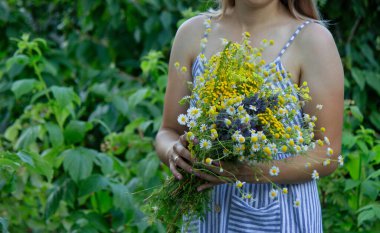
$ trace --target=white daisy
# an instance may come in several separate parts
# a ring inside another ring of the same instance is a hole
[[[241,135],[240,136],[239,134],[238,139],[237,141],[242,144],[243,143],[245,142],[245,137]]]
[[[199,108],[193,107],[192,107],[188,109],[187,112],[190,118],[192,119],[196,119],[200,117],[202,112]]]
[[[224,118],[224,122],[227,127],[229,127],[232,123],[230,119],[226,118],[225,120]]]
[[[342,155],[340,155],[339,154],[338,159],[339,166],[343,166],[344,164],[344,160]]]
[[[316,108],[319,110],[322,110],[323,106],[324,105],[319,104],[317,106],[316,104]]]
[[[260,144],[256,143],[252,144],[251,150],[254,152],[256,152],[260,150]]]
[[[278,175],[280,171],[278,167],[276,166],[272,166],[272,168],[270,168],[269,173],[271,176],[278,176]]]
[[[327,166],[330,165],[331,161],[330,159],[325,159],[323,162],[323,166]]]
[[[211,141],[206,139],[202,139],[200,142],[200,148],[210,149],[212,145],[212,142]]]
[[[190,120],[187,124],[187,125],[189,128],[193,128],[196,127],[197,124],[195,120]]]
[[[177,119],[179,124],[182,125],[186,125],[188,120],[188,118],[185,114],[181,114],[177,117],[179,118]]]
[[[305,164],[305,168],[311,167],[311,163],[310,162],[306,162]]]
[[[312,177],[314,180],[320,179],[319,178],[319,173],[315,170],[313,170]]]
[[[207,128],[206,124],[202,124],[200,127],[200,131],[203,132],[207,130]]]
[[[275,199],[278,195],[278,190],[273,189],[269,192],[269,196],[272,200]]]
[[[288,194],[288,188],[284,187],[283,189],[282,187],[282,193],[284,194]]]
[[[297,199],[295,201],[294,199],[293,206],[297,208],[301,205],[301,202],[299,198],[295,198]]]
[[[235,184],[237,188],[242,188],[243,186],[246,182],[242,182],[238,180],[238,182],[237,180]]]
[[[251,110],[256,111],[257,110],[256,106],[250,105],[249,108]]]
[[[234,107],[232,106],[231,106],[226,109],[228,110],[226,110],[229,115],[234,115],[236,111]]]
[[[328,147],[326,152],[327,156],[331,156],[333,153],[333,149],[329,147]]]
[[[327,138],[325,135],[324,140],[327,145],[330,145],[330,140],[329,142],[328,136]]]

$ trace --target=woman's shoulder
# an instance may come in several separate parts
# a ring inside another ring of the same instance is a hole
[[[336,45],[332,34],[326,26],[321,23],[317,22],[312,22],[304,28],[303,31],[300,36],[301,37],[298,41],[298,45],[301,51],[304,51],[304,53],[309,54],[313,52],[322,51],[329,53],[329,49],[330,50],[332,49],[336,50]]]
[[[208,19],[208,16],[201,14],[188,19],[181,24],[178,29],[175,38],[175,43],[191,54],[191,56],[196,56],[198,51],[200,50],[200,43],[206,29],[204,23],[206,22],[204,21]]]

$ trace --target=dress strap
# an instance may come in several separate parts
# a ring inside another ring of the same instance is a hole
[[[203,36],[201,40],[201,54],[204,54],[208,40],[208,36],[211,30],[211,18],[213,17],[209,16],[204,20],[205,30]]]
[[[309,20],[307,20],[297,27],[296,31],[295,31],[279,53],[277,57],[277,59],[281,58],[281,57],[286,51],[290,46],[296,37],[305,26],[311,23],[311,21]]]

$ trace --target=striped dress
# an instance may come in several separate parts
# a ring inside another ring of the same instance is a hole
[[[224,184],[214,187],[212,191],[212,200],[210,204],[211,210],[207,213],[204,221],[197,219],[193,219],[186,231],[187,232],[212,233],[246,233],[250,232],[261,233],[323,233],[322,224],[321,208],[316,181],[313,180],[308,182],[296,184],[286,184],[278,185],[279,187],[288,189],[288,194],[283,194],[279,192],[277,198],[271,200],[269,193],[272,188],[272,184],[268,183],[264,184],[245,184],[243,187],[245,193],[252,193],[254,201],[242,198],[239,191],[234,184]],[[306,21],[300,25],[280,52],[274,62],[278,71],[285,70],[281,62],[281,57],[285,52],[299,33],[311,21]],[[205,70],[199,55],[194,62],[192,68],[192,74],[195,78]],[[291,79],[285,78],[280,82],[273,82],[273,86],[284,88],[292,84]],[[302,113],[300,110],[293,120],[291,125],[301,125]],[[293,155],[286,153],[279,153],[273,158],[279,160],[284,159]],[[298,199],[302,202],[299,207],[294,207],[294,201]],[[185,232],[185,227],[183,227],[181,232]]]

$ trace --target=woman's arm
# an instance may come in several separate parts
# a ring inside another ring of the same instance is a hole
[[[165,95],[162,125],[156,137],[155,145],[156,151],[161,161],[167,165],[178,179],[182,178],[181,174],[177,171],[176,166],[182,167],[184,170],[191,171],[191,166],[181,158],[190,159],[189,154],[184,146],[185,142],[181,142],[180,135],[184,134],[187,128],[181,125],[176,121],[179,115],[186,112],[187,106],[181,106],[178,102],[185,96],[191,94],[187,83],[192,81],[191,72],[191,67],[193,59],[200,50],[199,45],[202,34],[204,16],[197,16],[185,22],[178,30],[174,40],[170,56],[167,87]],[[187,70],[186,72],[182,72],[176,69],[174,65],[178,61],[181,66],[185,66]]]
[[[326,176],[332,173],[337,167],[337,158],[341,151],[342,124],[343,120],[344,100],[344,77],[342,64],[333,38],[330,32],[325,28],[318,24],[311,24],[305,30],[302,36],[298,42],[297,49],[301,55],[301,78],[300,83],[307,82],[312,100],[306,103],[303,111],[311,116],[317,116],[315,138],[323,140],[325,135],[330,141],[331,145],[318,146],[313,150],[308,151],[307,155],[291,157],[284,160],[274,161],[273,164],[258,164],[258,167],[265,173],[257,181],[248,170],[252,168],[245,167],[242,178],[248,182],[265,182],[269,182],[264,177],[270,178],[273,183],[298,183],[308,181],[312,179],[311,173],[315,170],[318,172],[320,177]],[[279,176],[269,176],[269,170],[273,165],[278,167],[280,171]],[[331,158],[331,164],[323,167],[323,160]],[[333,155],[327,156],[326,151],[328,147],[333,148]],[[327,130],[323,135],[319,130],[322,126]],[[316,108],[320,103],[323,107],[321,111]],[[308,163],[310,163],[308,167],[304,166]]]

